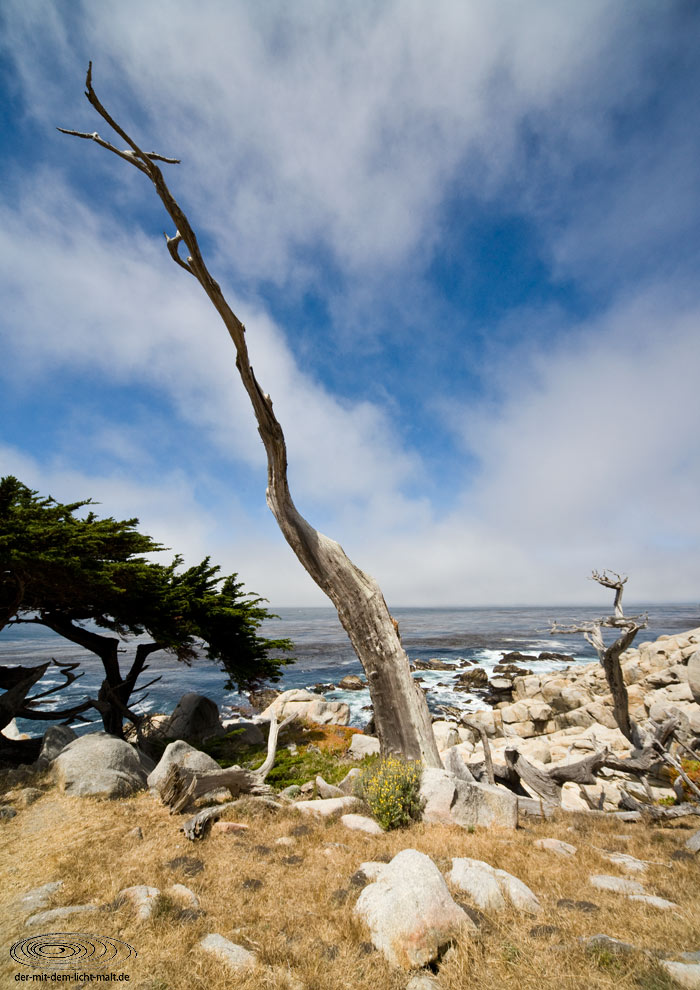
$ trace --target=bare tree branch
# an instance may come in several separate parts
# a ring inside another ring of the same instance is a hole
[[[614,615],[583,623],[565,626],[553,622],[550,628],[551,634],[570,634],[581,633],[593,647],[605,672],[607,683],[612,695],[614,713],[618,726],[625,736],[636,747],[641,748],[644,742],[638,727],[629,716],[629,700],[619,658],[630,646],[640,629],[645,628],[648,622],[648,616],[624,617],[622,603],[622,593],[628,577],[606,570],[599,572],[594,570],[589,578],[603,586],[615,591]],[[603,627],[619,630],[620,634],[614,643],[606,646],[602,632]]]

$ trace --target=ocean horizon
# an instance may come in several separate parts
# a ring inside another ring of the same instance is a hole
[[[504,653],[515,651],[535,655],[543,651],[565,654],[575,663],[588,663],[597,657],[582,635],[549,634],[552,619],[564,624],[576,624],[606,615],[605,609],[588,606],[494,606],[490,607],[396,607],[391,610],[399,625],[402,642],[411,661],[437,659],[456,664],[467,659],[483,667],[489,675]],[[364,673],[332,606],[270,608],[279,618],[264,621],[259,633],[269,638],[291,638],[297,662],[282,669],[281,679],[271,686],[281,690],[337,684],[345,675]],[[68,707],[96,694],[103,675],[101,663],[95,656],[39,625],[6,626],[0,633],[0,664],[32,666],[53,658],[61,662],[79,662],[83,676],[66,690],[49,699],[47,710]],[[188,667],[162,651],[152,654],[141,683],[160,677],[134,709],[143,713],[172,712],[180,697],[188,691],[196,691],[214,700],[224,713],[247,702],[247,698],[225,687],[226,675],[212,662],[203,657]],[[638,634],[635,645],[700,626],[700,606],[696,603],[667,604],[639,603],[627,606],[627,615],[648,614],[648,626]],[[472,710],[489,707],[478,694],[454,691],[451,672],[422,670],[417,673],[427,691],[428,706],[437,714],[442,704]],[[329,700],[345,701],[351,708],[351,725],[362,728],[371,715],[368,691],[343,691],[337,688],[323,690]],[[33,735],[41,735],[50,723],[20,720],[18,728]],[[34,693],[62,682],[60,674],[49,669]],[[537,671],[563,669],[568,663],[553,660],[537,661]],[[101,721],[89,712],[93,724],[71,723],[78,732],[101,729]],[[129,643],[125,643],[124,670],[130,653]]]

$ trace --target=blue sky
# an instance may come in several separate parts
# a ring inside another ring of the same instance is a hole
[[[700,593],[698,424],[700,420],[700,126],[700,6],[681,0],[527,0],[229,2],[5,0],[0,17],[0,67],[3,180],[0,201],[1,290],[0,470],[62,500],[94,497],[105,514],[140,518],[143,529],[193,563],[207,554],[277,606],[325,603],[287,547],[265,505],[265,460],[227,336],[197,285],[170,261],[162,237],[167,219],[144,177],[94,145],[61,136],[56,125],[108,134],[82,95],[86,64],[92,58],[97,94],[141,145],[183,160],[166,177],[199,234],[211,268],[246,327],[254,367],[287,433],[292,491],[301,511],[377,578],[392,605],[608,602],[585,576],[605,566],[630,573],[629,599],[694,602]]]

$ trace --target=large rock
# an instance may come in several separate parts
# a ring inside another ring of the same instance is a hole
[[[352,830],[361,831],[368,834],[377,835],[383,834],[383,829],[375,820],[362,815],[349,813],[342,815],[340,821],[346,827]]]
[[[481,826],[497,826],[515,829],[517,825],[517,798],[512,792],[493,786],[462,779],[447,771],[434,768],[424,768],[421,779],[420,798],[423,803],[423,821],[433,824],[456,824],[464,827]]]
[[[159,762],[153,771],[148,775],[147,782],[149,788],[156,793],[160,792],[170,770],[173,766],[177,766],[196,771],[219,770],[219,766],[215,760],[207,754],[193,747],[181,739],[168,744]]]
[[[458,749],[454,747],[450,747],[441,757],[445,770],[457,778],[471,782],[475,781],[474,777],[464,761]]]
[[[700,650],[696,650],[689,658],[687,667],[688,679],[688,684],[694,701],[700,705]]]
[[[506,907],[506,902],[501,891],[500,885],[493,869],[488,864],[468,858],[454,858],[452,869],[447,878],[452,885],[468,895],[477,908],[483,911],[503,911]]]
[[[463,910],[454,902],[438,869],[429,857],[413,849],[406,849],[399,853],[382,871],[378,879],[364,888],[355,906],[355,912],[368,926],[373,946],[382,952],[390,963],[408,970],[421,968],[436,959],[441,949],[461,931],[476,931],[474,924]]]
[[[195,692],[189,692],[182,696],[172,715],[165,731],[166,737],[170,739],[192,739],[203,740],[210,737],[224,735],[225,731],[220,720],[218,707],[212,700]]]
[[[467,858],[453,858],[453,866],[448,878],[458,888],[468,894],[477,906],[483,910],[502,911],[508,903],[521,912],[534,915],[540,913],[541,907],[535,894],[519,879],[505,871],[496,869],[486,862]]]
[[[354,757],[360,759],[369,755],[379,754],[380,750],[380,743],[377,737],[357,733],[353,734],[349,749],[349,754]]]
[[[432,723],[432,727],[436,742],[439,751],[444,751],[460,743],[460,739],[456,725],[443,720],[439,720]]]
[[[70,743],[78,738],[76,734],[69,726],[62,725],[50,726],[44,735],[39,756],[36,762],[37,769],[46,769],[63,750]]]
[[[234,971],[243,971],[251,969],[257,964],[257,956],[252,952],[239,945],[235,944],[218,933],[210,933],[200,940],[199,945],[203,950],[214,955]]]
[[[326,817],[341,813],[347,813],[359,807],[362,803],[358,798],[350,796],[341,797],[303,801],[297,801],[291,807],[294,809],[306,814],[314,814]]]
[[[645,894],[644,887],[637,881],[631,879],[608,875],[593,875],[589,877],[589,883],[599,889],[628,895],[635,894]]]
[[[325,700],[324,696],[300,689],[293,689],[282,693],[260,714],[260,719],[270,721],[274,713],[279,721],[292,714],[319,724],[329,724],[348,725],[350,720],[350,710],[348,704],[341,702],[330,702]]]
[[[678,985],[686,990],[700,990],[700,963],[686,963],[673,961],[661,960],[660,965],[672,978]]]
[[[233,718],[222,721],[223,727],[229,737],[234,733],[234,741],[237,745],[242,747],[263,745],[265,742],[265,737],[259,726],[254,722],[250,720]]]
[[[60,787],[70,795],[112,798],[125,797],[146,787],[146,774],[133,747],[123,740],[101,732],[86,735],[74,740],[65,747],[52,764]]]

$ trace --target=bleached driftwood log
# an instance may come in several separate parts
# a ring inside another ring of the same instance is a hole
[[[165,780],[161,792],[161,799],[165,805],[169,806],[172,814],[184,811],[199,798],[218,789],[227,788],[235,799],[242,794],[251,795],[268,795],[274,792],[265,781],[274,764],[279,732],[294,720],[295,715],[291,715],[279,725],[274,714],[270,724],[266,759],[256,770],[252,771],[236,766],[219,770],[201,771],[175,765],[171,767]]]
[[[408,659],[378,583],[349,560],[339,544],[315,530],[296,509],[288,486],[286,444],[282,428],[273,412],[272,399],[261,389],[250,363],[243,325],[229,305],[219,285],[207,268],[196,235],[187,217],[171,193],[157,163],[178,164],[178,160],[142,150],[101,104],[93,88],[91,62],[86,77],[86,96],[91,106],[128,147],[121,151],[97,134],[57,128],[63,133],[93,141],[139,170],[151,181],[175,228],[173,237],[166,236],[167,248],[174,262],[196,279],[223,321],[236,349],[236,367],[251,402],[267,457],[268,471],[267,502],[284,536],[304,568],[333,603],[366,674],[374,712],[376,730],[383,753],[398,753],[409,759],[422,760],[426,766],[442,767],[425,698],[410,672]],[[184,260],[179,253],[182,244],[188,253]]]

